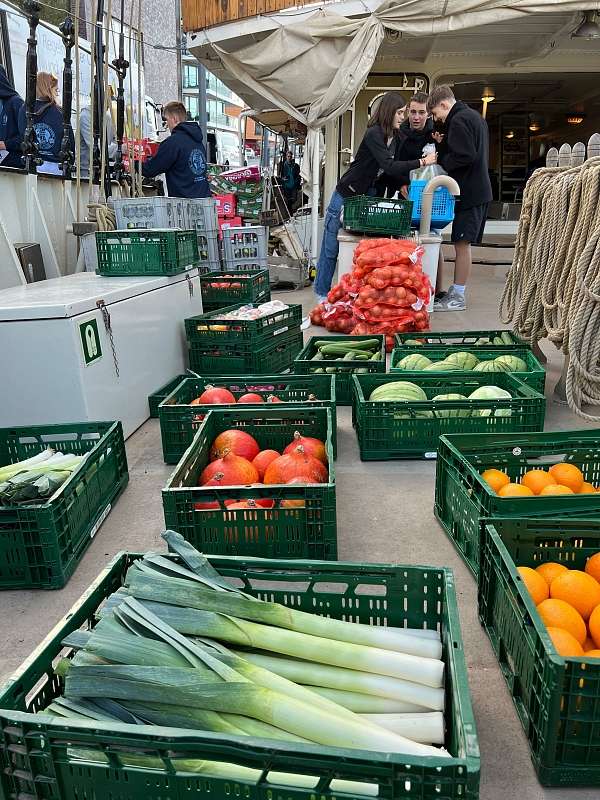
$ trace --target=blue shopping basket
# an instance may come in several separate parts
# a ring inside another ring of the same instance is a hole
[[[455,198],[446,187],[439,187],[435,192],[433,198],[431,225],[432,228],[443,228],[454,220]],[[412,211],[411,224],[414,226],[419,224],[421,219],[421,205],[422,195],[428,181],[415,180],[410,183],[409,192],[409,199],[413,202]]]

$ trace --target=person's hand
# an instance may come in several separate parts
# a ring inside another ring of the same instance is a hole
[[[444,138],[444,134],[440,132],[436,131],[433,131],[431,135],[434,140],[439,144],[441,144]]]
[[[428,153],[423,159],[423,166],[428,166],[437,163],[437,153]]]
[[[405,185],[400,188],[400,193],[403,198],[408,199],[409,191],[409,186]]]
[[[0,150],[7,150],[6,145],[4,141],[0,140]]]

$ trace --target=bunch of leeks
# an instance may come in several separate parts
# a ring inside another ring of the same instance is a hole
[[[431,631],[375,627],[331,619],[255,598],[232,586],[177,533],[168,530],[163,536],[185,565],[152,552],[129,567],[124,586],[108,598],[98,613],[99,621],[92,630],[73,632],[63,642],[75,651],[73,657],[60,662],[56,671],[64,677],[64,696],[57,699],[43,712],[69,718],[83,718],[206,730],[228,734],[422,756],[449,757],[441,746],[444,740],[444,667],[439,633]],[[213,762],[198,762],[200,772]]]
[[[0,468],[0,504],[5,506],[17,503],[28,503],[43,502],[53,495],[81,463],[85,457],[57,452],[48,447],[44,451],[28,459],[9,465]]]

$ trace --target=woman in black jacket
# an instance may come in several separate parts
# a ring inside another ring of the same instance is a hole
[[[376,111],[369,121],[367,131],[359,147],[354,160],[349,168],[339,181],[333,193],[326,213],[323,237],[317,269],[314,291],[322,302],[330,289],[339,251],[337,236],[341,223],[340,218],[344,200],[350,197],[367,194],[379,175],[383,173],[399,180],[405,178],[404,182],[408,182],[408,173],[414,169],[435,163],[436,155],[432,154],[426,157],[409,161],[395,161],[396,137],[404,118],[405,101],[398,92],[388,92],[382,98]]]

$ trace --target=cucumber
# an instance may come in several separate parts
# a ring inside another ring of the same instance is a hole
[[[343,356],[342,360],[346,360],[346,361],[355,359],[355,353],[354,353],[350,351]]]
[[[380,361],[381,359],[379,351],[377,351],[373,353],[373,354],[370,358],[371,361]]]
[[[323,360],[323,356],[321,352],[319,351],[310,359],[313,361]]]
[[[328,367],[324,369],[327,374],[336,374],[337,372],[338,371],[336,367]]]
[[[513,338],[511,335],[508,331],[502,331],[501,336],[503,343],[508,344],[513,344]]]
[[[371,349],[375,347],[380,348],[381,342],[376,339],[365,339],[363,340],[348,340],[347,345],[345,342],[338,340],[334,341],[320,340],[315,341],[314,345],[319,349],[323,346],[335,346],[346,347],[346,349]]]

